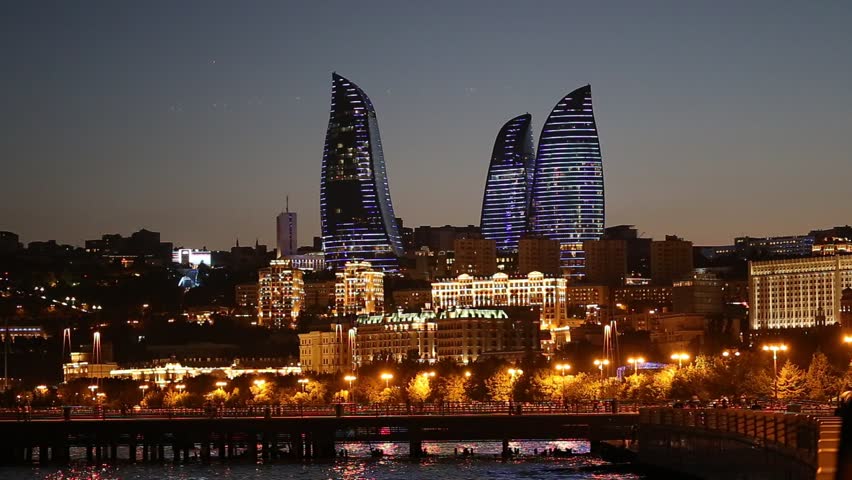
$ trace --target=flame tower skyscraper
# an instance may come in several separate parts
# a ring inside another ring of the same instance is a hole
[[[327,264],[341,271],[345,262],[357,260],[367,261],[375,268],[385,271],[398,271],[398,257],[403,254],[401,239],[393,210],[376,114],[370,99],[356,84],[333,72],[332,79],[332,97],[330,115],[323,156],[320,202],[323,249]]]
[[[488,239],[495,240],[497,249],[505,252],[517,250],[519,239],[527,230],[531,188],[535,156],[531,124],[531,115],[527,113],[511,119],[499,131],[493,149],[483,199],[480,225],[483,236]]]
[[[602,236],[604,227],[604,186],[601,150],[593,111],[590,85],[586,85],[564,96],[553,109],[542,128],[536,157],[530,221],[532,233],[560,241],[562,269],[569,277],[578,277],[583,275],[585,258],[582,245],[584,240],[597,240]]]

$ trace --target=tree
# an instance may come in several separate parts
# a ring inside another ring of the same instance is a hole
[[[813,356],[807,374],[806,388],[808,397],[814,400],[824,401],[836,395],[837,392],[838,376],[830,364],[826,355],[821,352],[816,352]]]
[[[487,393],[490,400],[494,401],[505,402],[511,400],[514,387],[514,377],[505,370],[499,370],[486,380],[485,384]]]
[[[421,403],[426,401],[431,393],[431,389],[429,377],[423,374],[417,374],[408,383],[406,391],[409,401],[413,403]]]
[[[533,400],[538,401],[562,401],[564,398],[564,392],[566,384],[570,381],[568,377],[564,377],[560,375],[554,375],[550,370],[542,369],[533,373],[530,384]]]
[[[801,398],[805,396],[806,390],[806,383],[807,379],[806,372],[793,363],[788,359],[780,370],[778,374],[777,382],[778,398],[786,400]]]
[[[250,391],[252,395],[252,403],[257,404],[269,404],[273,403],[274,391],[274,384],[268,381],[260,380],[250,385]]]
[[[440,401],[451,402],[462,402],[469,401],[466,385],[467,383],[466,378],[460,375],[451,375],[447,377],[441,377],[445,380],[439,384],[438,394]]]
[[[578,401],[594,399],[597,394],[597,385],[593,377],[585,373],[580,373],[570,378],[568,378],[564,387],[563,394],[566,401]]]

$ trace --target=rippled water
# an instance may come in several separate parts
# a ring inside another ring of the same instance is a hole
[[[613,467],[595,456],[581,455],[565,458],[545,458],[533,452],[556,447],[573,449],[575,453],[588,453],[588,442],[565,441],[527,441],[510,443],[511,448],[520,448],[521,454],[512,460],[504,461],[499,458],[501,442],[423,442],[431,457],[419,460],[408,459],[408,443],[376,443],[371,446],[385,450],[385,458],[370,458],[368,444],[340,444],[337,448],[346,448],[351,456],[344,460],[293,463],[279,462],[271,464],[221,463],[214,461],[206,465],[196,461],[183,464],[164,463],[158,464],[136,464],[122,463],[97,467],[86,466],[81,463],[67,467],[20,467],[0,469],[0,478],[7,480],[32,479],[55,480],[89,479],[94,480],[131,480],[140,479],[195,480],[219,479],[246,480],[323,479],[368,480],[414,480],[424,478],[431,480],[464,479],[478,480],[525,479],[603,479],[636,480],[646,478],[620,467]],[[465,448],[473,448],[475,456],[471,459],[455,455],[456,447],[460,453]]]

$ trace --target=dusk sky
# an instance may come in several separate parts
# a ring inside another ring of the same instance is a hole
[[[298,212],[301,244],[319,234],[319,187],[323,144],[328,118],[332,70],[353,80],[371,97],[378,115],[394,208],[407,226],[477,224],[494,136],[508,118],[530,111],[536,139],[548,112],[565,93],[590,82],[604,161],[607,225],[630,223],[652,238],[674,233],[700,244],[726,244],[735,236],[799,234],[852,221],[852,2],[630,2],[595,5],[561,0],[550,2],[95,2],[3,2],[0,19],[1,105],[0,229],[20,233],[22,242],[51,239],[74,244],[108,233],[128,234],[142,227],[162,232],[163,240],[190,247],[229,248],[234,242],[274,244],[275,217],[289,193],[291,211]]]

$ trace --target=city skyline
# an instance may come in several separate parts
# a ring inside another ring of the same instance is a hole
[[[574,6],[544,2],[532,7],[464,4],[366,6],[345,18],[333,15],[339,5],[282,5],[233,10],[225,4],[183,5],[8,5],[3,19],[4,55],[13,74],[0,80],[8,94],[2,147],[7,173],[0,189],[0,229],[19,233],[23,242],[52,239],[77,245],[108,232],[129,233],[145,226],[180,245],[221,249],[241,241],[275,244],[275,219],[289,193],[292,211],[299,213],[302,246],[320,232],[318,179],[329,72],[342,71],[367,89],[381,114],[384,146],[397,214],[409,226],[477,223],[493,135],[511,113],[528,111],[542,120],[560,94],[579,84],[594,84],[596,114],[607,164],[607,225],[634,224],[650,238],[674,233],[701,245],[727,244],[734,236],[790,235],[847,223],[845,179],[852,175],[850,127],[850,32],[844,23],[852,6],[842,3],[780,9],[766,1],[738,7],[736,17],[717,5]],[[328,29],[310,30],[316,22],[326,22]],[[504,70],[505,58],[513,58],[514,69]]]

